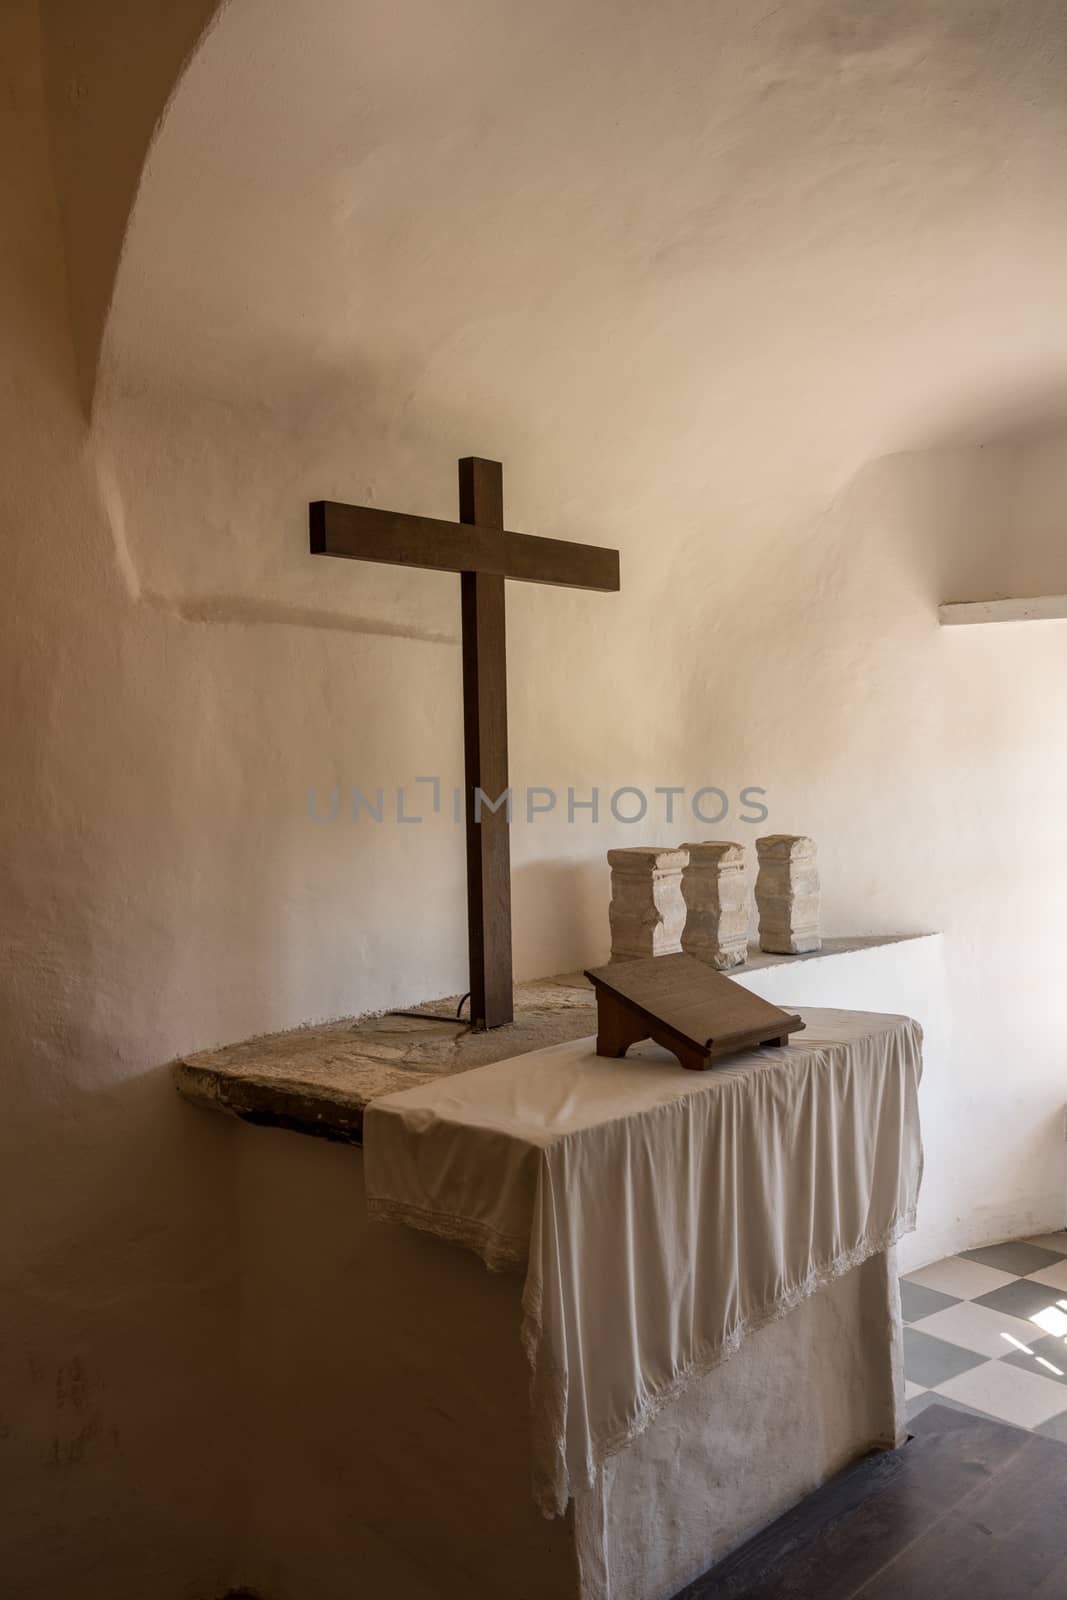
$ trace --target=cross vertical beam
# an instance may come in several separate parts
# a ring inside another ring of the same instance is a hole
[[[508,788],[508,758],[504,575],[474,571],[461,572],[462,655],[466,800],[466,834],[471,1017],[475,1027],[493,1028],[513,1020],[512,948],[511,944],[509,799],[493,810],[478,796],[480,790],[495,806]],[[502,465],[472,456],[459,461],[460,522],[503,532]]]

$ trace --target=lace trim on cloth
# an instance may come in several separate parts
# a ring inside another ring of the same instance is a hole
[[[531,1399],[535,1501],[545,1518],[561,1517],[576,1489],[591,1489],[598,1469],[632,1443],[690,1383],[715,1369],[738,1351],[746,1338],[782,1319],[817,1292],[872,1257],[885,1252],[916,1227],[916,1208],[912,1208],[875,1237],[869,1236],[823,1265],[815,1267],[800,1284],[784,1290],[771,1304],[756,1314],[740,1319],[721,1343],[699,1346],[692,1359],[673,1378],[645,1396],[631,1420],[606,1437],[593,1440],[579,1481],[575,1483],[566,1458],[567,1392],[563,1378],[548,1358],[542,1338],[540,1295],[528,1282],[523,1297],[522,1343],[531,1368]]]
[[[503,1271],[520,1269],[527,1264],[529,1255],[529,1236],[518,1237],[499,1232],[485,1222],[444,1212],[438,1212],[390,1199],[367,1195],[367,1212],[372,1220],[404,1225],[435,1236],[447,1242],[463,1246],[477,1253],[491,1271]]]

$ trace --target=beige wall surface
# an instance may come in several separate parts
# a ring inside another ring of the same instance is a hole
[[[1059,1017],[1067,750],[1059,737],[1067,648],[1062,626],[937,630],[938,601],[1067,589],[1062,538],[1067,331],[1062,312],[1067,15],[1046,0],[635,4],[502,0],[231,0],[173,88],[211,7],[189,3],[152,30],[138,5],[11,2],[0,21],[3,530],[3,1055],[0,1454],[5,1489],[0,1549],[16,1595],[203,1596],[228,1572],[229,1419],[239,1255],[231,1130],[175,1102],[163,1064],[182,1048],[461,989],[464,976],[463,847],[447,798],[462,774],[457,582],[453,578],[308,559],[305,501],[328,496],[450,516],[458,455],[502,458],[510,527],[620,546],[624,589],[615,597],[512,585],[507,606],[514,784],[602,790],[601,823],[554,816],[514,826],[515,950],[520,976],[605,957],[608,847],[694,837],[692,816],[622,826],[606,808],[618,786],[719,785],[733,804],[716,837],[809,831],[819,840],[828,931],[943,930],[952,1033],[935,1099],[938,1149],[954,1146],[955,1245],[1064,1223],[1064,1082]],[[405,786],[414,809],[418,776],[440,775],[446,804],[419,825],[310,819],[306,795]],[[744,786],[766,789],[767,823],[739,819]]]
[[[230,1130],[178,1104],[163,1063],[186,1040],[195,998],[180,999],[180,949],[193,934],[170,900],[182,871],[178,838],[195,824],[176,772],[202,727],[196,672],[179,623],[131,604],[116,567],[78,394],[33,5],[15,0],[0,20],[0,300],[2,310],[0,527],[4,546],[0,791],[0,1025],[3,1108],[0,1134],[0,1591],[12,1600],[120,1600],[151,1595],[211,1600],[229,1563],[235,1278],[232,1244]]]

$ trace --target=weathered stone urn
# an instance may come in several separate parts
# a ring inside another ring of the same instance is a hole
[[[608,856],[611,873],[611,900],[609,910],[612,960],[634,959],[681,952],[686,913],[681,887],[682,872],[688,861],[686,849],[649,847],[610,849]]]
[[[749,896],[745,875],[745,849],[740,843],[711,841],[684,845],[690,859],[682,872],[681,888],[686,908],[686,918],[681,942],[683,951],[721,971],[740,965],[746,960],[748,952]]]
[[[766,952],[796,954],[817,951],[822,947],[819,925],[820,891],[815,840],[806,836],[769,835],[755,841],[759,864],[755,891],[759,920],[759,947]]]

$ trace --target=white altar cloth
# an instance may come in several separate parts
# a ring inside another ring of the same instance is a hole
[[[808,1027],[783,1048],[749,1051],[706,1073],[689,1072],[654,1044],[639,1046],[624,1061],[597,1058],[592,1038],[533,1052],[381,1098],[368,1106],[363,1129],[368,1208],[372,1217],[404,1223],[471,1247],[492,1267],[527,1264],[522,1337],[531,1363],[535,1494],[546,1515],[561,1514],[574,1490],[590,1486],[601,1463],[627,1446],[690,1379],[729,1357],[746,1337],[913,1228],[922,1164],[917,1098],[921,1069],[921,1028],[910,1018],[810,1008],[801,1012]]]

